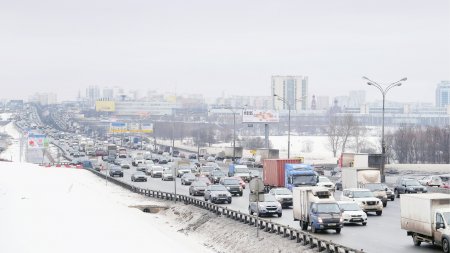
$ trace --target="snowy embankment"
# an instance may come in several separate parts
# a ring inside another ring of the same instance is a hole
[[[0,252],[111,252],[134,252],[159,250],[163,252],[212,252],[183,235],[164,227],[156,218],[163,218],[146,213],[128,206],[148,204],[148,200],[141,196],[126,191],[109,183],[108,185],[89,171],[64,168],[49,168],[23,163],[0,162],[0,215]]]
[[[16,128],[14,124],[15,123],[10,122],[4,127],[5,133],[6,133],[11,136],[12,140],[11,144],[5,151],[0,154],[0,158],[17,162],[20,162],[20,141],[19,143],[20,137],[20,133]]]

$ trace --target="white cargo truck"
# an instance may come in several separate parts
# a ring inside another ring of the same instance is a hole
[[[415,246],[420,246],[421,242],[425,242],[441,246],[445,253],[450,253],[450,248],[449,244],[450,240],[450,195],[442,193],[430,193],[428,194],[414,194],[402,195],[400,200],[401,216],[401,228],[407,231],[407,235],[412,237]]]
[[[343,189],[354,188],[363,188],[365,184],[372,183],[381,183],[381,178],[380,169],[376,168],[360,167],[343,167],[341,176],[342,180],[342,185]]]
[[[297,187],[293,188],[293,211],[294,221],[299,221],[301,229],[306,230],[310,226],[313,233],[320,230],[334,229],[336,233],[340,233],[343,226],[343,220],[342,213],[336,201],[327,188],[314,186],[312,187]]]

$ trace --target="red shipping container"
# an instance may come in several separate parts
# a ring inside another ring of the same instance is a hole
[[[263,179],[264,185],[272,187],[285,187],[285,164],[297,164],[301,163],[301,160],[297,159],[266,159],[264,160],[263,169]]]

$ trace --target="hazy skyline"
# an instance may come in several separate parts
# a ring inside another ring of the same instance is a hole
[[[140,90],[155,89],[161,92],[200,93],[207,97],[220,96],[223,92],[228,95],[270,95],[271,75],[303,75],[309,77],[309,94],[333,96],[347,95],[349,90],[366,90],[368,101],[381,99],[380,91],[366,85],[360,77],[365,76],[381,83],[390,83],[408,76],[404,85],[389,92],[388,100],[434,102],[435,88],[440,80],[450,80],[450,2],[446,0],[433,0],[363,1],[359,0],[327,1],[152,1],[83,0],[68,2],[58,1],[2,1],[0,11],[0,82],[2,89],[0,98],[27,98],[35,92],[56,92],[59,100],[73,99],[89,85],[114,86]]]

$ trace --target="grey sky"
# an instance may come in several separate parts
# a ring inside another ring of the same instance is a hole
[[[206,96],[217,96],[223,93],[241,95],[270,95],[270,75],[308,75],[310,82],[310,94],[335,96],[347,94],[349,90],[363,89],[368,91],[368,100],[378,99],[381,95],[372,87],[368,87],[360,77],[364,75],[381,82],[393,82],[405,76],[409,78],[403,87],[393,89],[387,97],[393,100],[434,102],[434,86],[441,80],[450,80],[450,0],[381,0],[263,1],[215,1],[211,0],[197,1],[136,1],[98,0],[56,1],[42,0],[14,1],[0,0],[0,98],[26,97],[35,92],[58,92],[58,100],[75,98],[79,89],[89,85],[112,86],[116,85],[134,89],[202,93]]]

